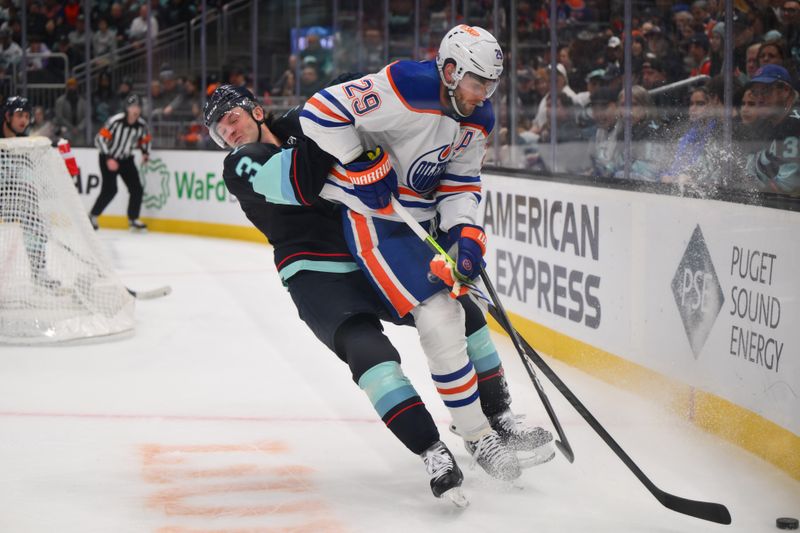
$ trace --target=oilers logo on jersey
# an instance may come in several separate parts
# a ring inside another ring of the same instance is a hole
[[[452,145],[445,145],[427,152],[415,159],[409,168],[407,176],[407,183],[412,190],[421,195],[425,195],[435,189],[445,171],[452,152]]]

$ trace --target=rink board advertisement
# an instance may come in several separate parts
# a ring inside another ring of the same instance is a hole
[[[603,352],[612,354],[690,387],[736,404],[793,433],[800,436],[800,283],[796,270],[800,257],[797,235],[800,224],[799,213],[727,203],[485,175],[483,195],[483,222],[488,240],[487,269],[509,312],[556,332],[561,341],[576,339]]]
[[[222,178],[223,162],[226,152],[202,151],[154,150],[147,164],[141,165],[141,154],[136,151],[135,156],[144,190],[141,216],[151,225],[150,229],[242,238],[264,241],[263,237],[251,225],[242,212],[235,198],[229,194]],[[101,183],[98,152],[95,148],[72,149],[82,173],[75,183],[88,211],[98,196]],[[104,212],[101,225],[109,219],[116,226],[124,222],[129,197],[123,181],[118,177],[118,194]]]
[[[653,391],[666,382],[660,391],[682,399],[688,418],[766,458],[800,479],[800,352],[800,280],[796,272],[800,254],[797,237],[800,213],[718,202],[489,175],[484,175],[482,221],[488,238],[487,269],[506,308],[523,324],[532,346],[618,384],[658,397]],[[142,217],[156,230],[264,241],[226,190],[222,177],[223,152],[156,151],[141,172],[144,189]],[[75,183],[88,212],[100,191],[100,176],[97,149],[73,149],[82,173]],[[101,226],[124,227],[128,193],[119,179],[119,193],[101,218]],[[795,450],[794,459],[777,458],[762,444],[768,439],[779,442],[777,455]]]

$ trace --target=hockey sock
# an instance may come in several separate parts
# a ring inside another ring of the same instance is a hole
[[[411,451],[418,455],[439,439],[439,434],[431,416],[418,394],[402,371],[398,352],[381,330],[380,322],[368,315],[361,315],[348,320],[339,329],[336,336],[337,353],[349,366],[354,380],[367,394],[376,411],[392,433]]]
[[[475,440],[490,430],[488,420],[481,410],[475,369],[467,356],[464,321],[464,313],[460,305],[449,297],[445,290],[431,296],[412,311],[420,338],[421,344],[426,355],[433,379],[439,393],[449,410],[455,424],[463,435],[470,440]]]
[[[431,416],[416,391],[402,371],[398,363],[390,361],[381,363],[367,370],[358,381],[359,386],[364,390],[379,415],[389,429],[409,450],[418,455],[439,440],[439,434]]]
[[[482,328],[467,337],[467,353],[477,372],[478,378],[478,385],[483,413],[488,417],[507,410],[510,406],[511,401],[502,365],[495,346],[490,336],[488,325],[484,325]]]

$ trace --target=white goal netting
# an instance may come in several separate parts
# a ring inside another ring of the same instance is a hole
[[[0,343],[21,344],[54,343],[121,334],[132,331],[134,323],[134,299],[116,276],[93,229],[62,158],[49,140],[41,137],[0,139]]]

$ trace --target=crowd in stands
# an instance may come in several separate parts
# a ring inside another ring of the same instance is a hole
[[[631,41],[631,130],[627,150],[625,140],[624,41],[622,16],[597,10],[597,2],[559,1],[556,114],[555,128],[551,124],[549,25],[549,4],[521,0],[522,12],[531,16],[517,19],[519,39],[541,39],[544,45],[528,57],[517,60],[516,108],[518,112],[512,140],[508,113],[500,113],[501,157],[489,150],[489,157],[502,166],[551,169],[550,144],[555,129],[556,170],[605,178],[624,178],[708,189],[723,187],[800,194],[800,163],[797,146],[800,136],[800,102],[797,95],[800,60],[800,2],[793,0],[734,1],[732,86],[733,108],[730,117],[731,144],[726,143],[725,126],[724,1],[698,0],[690,4],[666,2],[635,2]],[[767,156],[782,160],[766,163]],[[510,92],[497,90],[507,98]]]
[[[550,1],[517,0],[515,17],[495,8],[492,0],[471,0],[466,15],[458,12],[455,21],[497,28],[510,62],[495,99],[497,142],[491,141],[487,161],[502,166],[605,178],[670,183],[701,188],[739,188],[800,195],[797,154],[778,154],[795,167],[759,164],[758,155],[774,143],[776,130],[800,139],[800,116],[789,121],[798,106],[797,94],[800,65],[800,0],[733,0],[733,62],[725,65],[725,0],[697,0],[689,4],[651,0],[634,0],[631,39],[630,133],[626,139],[625,68],[622,3],[585,0],[557,0],[557,58],[550,58]],[[152,32],[186,22],[196,15],[197,3],[188,0],[96,1],[87,27],[79,0],[28,0],[28,52],[51,50],[65,55],[71,66],[83,61],[86,32],[91,32],[92,58],[107,65],[92,92],[91,110],[74,88],[76,80],[66,78],[65,91],[52,109],[36,109],[34,129],[56,135],[79,135],[89,115],[96,126],[118,111],[134,82],[128,78],[112,83],[115,51],[146,36],[148,15]],[[451,2],[440,0],[425,1],[415,48],[413,1],[391,0],[388,24],[384,24],[381,10],[364,11],[357,28],[341,21],[331,48],[330,27],[310,27],[301,51],[284,56],[284,67],[260,79],[265,106],[275,105],[282,99],[298,104],[341,72],[376,72],[388,60],[403,58],[433,59],[440,39],[452,23]],[[213,90],[217,81],[252,86],[248,65],[227,67],[202,88],[196,73],[179,73],[162,64],[150,87],[142,88],[145,116],[153,116],[154,122],[184,121],[180,146],[211,148],[200,122],[201,91]],[[21,60],[19,15],[12,0],[0,0],[0,78]],[[63,66],[53,66],[54,60],[37,55],[28,58],[28,76],[63,77]],[[726,115],[724,73],[732,72],[733,109]],[[508,50],[511,20],[516,26],[518,49]],[[551,74],[556,76],[556,94],[551,97]],[[784,173],[777,182],[769,173]],[[553,162],[550,143],[557,144]],[[550,109],[555,105],[555,124]]]

